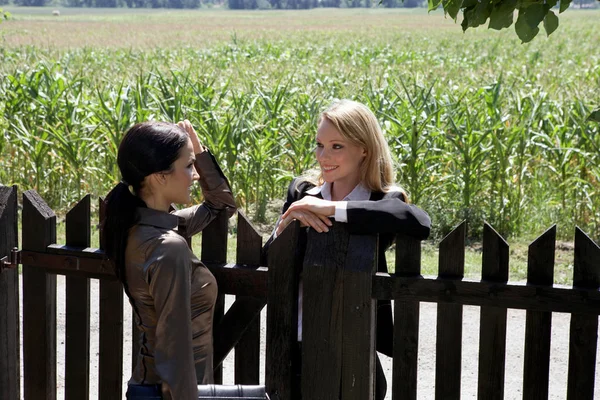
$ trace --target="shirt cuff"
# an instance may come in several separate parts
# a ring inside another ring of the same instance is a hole
[[[347,215],[347,201],[338,201],[340,202],[336,202],[334,218],[335,218],[336,222],[344,222],[344,223],[348,222]]]

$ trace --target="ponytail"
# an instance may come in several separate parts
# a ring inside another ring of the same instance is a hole
[[[103,248],[108,257],[113,261],[115,269],[115,273],[119,280],[125,285],[125,253],[129,231],[135,223],[135,210],[140,207],[146,207],[145,202],[131,192],[128,185],[124,182],[120,182],[110,191],[105,200],[105,218],[103,222]]]

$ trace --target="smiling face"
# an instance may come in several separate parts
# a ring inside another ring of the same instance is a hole
[[[318,128],[316,138],[317,145],[315,151],[316,159],[320,166],[323,178],[325,182],[342,184],[346,187],[353,188],[360,182],[360,167],[366,155],[365,149],[351,142],[342,135],[335,126],[327,118],[323,118]]]
[[[188,139],[187,144],[181,150],[178,159],[172,165],[172,169],[169,173],[165,174],[166,181],[162,191],[168,203],[186,204],[191,202],[191,188],[194,182],[198,180],[199,176],[194,166],[195,158],[192,142]]]

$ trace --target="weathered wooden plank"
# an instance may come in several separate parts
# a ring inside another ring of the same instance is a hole
[[[260,319],[258,315],[247,327],[244,333],[235,348],[235,384],[259,384],[260,378]],[[262,238],[244,214],[238,210],[236,261],[237,265],[244,265],[255,270],[260,265],[260,261],[262,248]],[[266,293],[263,302],[263,307],[266,303]],[[236,298],[240,299],[241,295]]]
[[[131,325],[132,343],[131,364],[132,372],[136,368],[141,347],[142,334],[141,330],[138,329],[135,314],[132,308],[132,318]]]
[[[257,319],[261,311],[265,304],[265,300],[249,297],[238,297],[218,324],[214,329],[215,337],[219,339],[214,341],[214,366],[216,367],[223,362],[224,359],[240,340],[248,328],[253,325],[252,322]]]
[[[56,275],[48,274],[42,269],[28,265],[24,259],[23,263],[23,336],[24,370],[24,394],[25,400],[56,400]],[[43,252],[49,244],[56,242],[56,217],[54,213],[34,190],[23,192],[23,214],[22,218],[23,234],[23,250],[29,250]]]
[[[542,312],[528,310],[526,314],[525,345],[524,366],[523,399],[548,399],[549,377],[550,343],[552,314],[548,312]],[[556,226],[553,226],[540,236],[529,246],[528,263],[528,276],[527,283],[539,285],[552,286],[553,282],[553,273],[555,254]]]
[[[73,276],[66,276],[66,316],[65,371],[65,400],[89,398],[90,335],[90,283],[89,278]],[[89,247],[91,239],[90,213],[90,195],[87,195],[72,209],[66,215],[66,244],[70,246]]]
[[[480,332],[478,382],[478,399],[485,400],[504,399],[504,385],[506,338],[507,312],[506,308],[486,307],[481,307],[480,314]],[[506,283],[508,279],[509,255],[509,245],[487,222],[484,226],[483,239],[482,280],[501,283]]]
[[[593,399],[596,368],[596,358],[598,335],[598,317],[592,315],[572,314],[570,328],[569,361],[567,399]],[[574,275],[573,286],[597,291],[600,287],[600,247],[589,238],[581,229],[577,227],[575,235]]]
[[[20,330],[19,307],[19,268],[0,270],[0,399],[20,399]],[[6,256],[10,257],[10,252],[14,247],[18,247],[17,186],[7,187],[0,185],[0,258]]]
[[[235,357],[235,364],[234,379],[236,384],[247,385],[258,385],[260,381],[260,311],[257,316],[248,326],[246,330],[236,346]]]
[[[220,212],[212,222],[203,230],[202,235],[201,260],[205,263],[225,263],[227,256],[228,222],[227,212]],[[225,306],[225,299],[223,293],[219,290],[215,306],[213,326],[217,326],[223,317]],[[223,380],[222,364],[214,368],[214,380],[216,384],[222,384]]]
[[[226,264],[206,263],[207,266],[218,282],[219,288],[219,293],[224,294],[230,294],[243,296],[260,297],[267,298],[267,290],[268,270],[264,267],[260,267],[255,269],[246,267],[247,266],[236,264]]]
[[[57,248],[67,248],[67,246],[59,245],[49,245],[45,252],[37,252],[25,250],[21,252],[23,263],[43,269],[48,273],[99,279],[116,281],[117,277],[115,276],[112,262],[104,258],[103,253],[93,253],[89,251],[97,249],[68,247],[70,254],[56,254],[52,252]]]
[[[203,263],[225,263],[227,256],[228,223],[227,212],[220,212],[215,218],[207,227],[203,229],[202,234],[201,259]]]
[[[441,303],[453,303],[466,305],[483,306],[569,313],[581,313],[597,315],[600,308],[600,292],[595,290],[577,289],[559,285],[552,287],[517,283],[505,284],[498,284],[491,282],[467,281],[458,281],[443,279],[432,279],[397,277],[378,272],[373,279],[373,297],[377,299],[397,299]]]
[[[262,238],[245,215],[240,211],[238,211],[237,237],[236,260],[237,265],[246,265],[254,267],[260,266],[262,246]]]
[[[394,332],[392,398],[396,400],[417,400],[417,393],[418,349],[420,303],[416,301],[410,301],[396,300],[394,310]],[[396,238],[396,251],[395,274],[397,276],[420,278],[421,268],[421,242],[416,239],[399,234]]]
[[[436,380],[435,395],[438,400],[460,399],[462,332],[462,318],[463,312],[462,305],[456,304],[438,303],[437,320],[436,365]],[[439,261],[439,276],[446,279],[460,281],[464,275],[464,262],[466,223],[463,222],[443,239],[440,244]]]
[[[123,373],[122,369],[123,361],[123,288],[119,281],[101,279],[100,281],[99,318],[100,322],[99,333],[99,375],[98,379],[99,395],[99,400],[109,400],[122,398],[122,385]],[[100,203],[100,221],[103,221],[105,212],[104,203],[101,198]],[[100,234],[101,238],[99,243],[103,243],[103,236],[104,234],[101,230]]]
[[[302,300],[303,304],[302,327],[302,397],[315,400],[336,399],[340,397],[343,326],[342,326],[343,296],[343,272],[348,245],[349,235],[341,224],[333,224],[326,235],[312,230],[308,232],[307,248],[303,267]]]
[[[297,399],[300,388],[296,379],[299,366],[292,363],[297,336],[298,322],[298,288],[302,257],[298,249],[299,229],[299,222],[294,222],[284,230],[270,246],[268,254],[268,286],[267,333],[266,344],[265,381],[267,392],[274,397],[277,396],[281,399]]]
[[[342,311],[342,324],[341,328],[344,333],[342,343],[341,399],[354,400],[374,399],[375,345],[375,302],[372,298],[371,293],[372,288],[371,277],[377,269],[377,258],[378,240],[377,236],[350,235],[346,254],[341,254],[345,259],[343,270]]]
[[[420,276],[421,272],[421,241],[412,237],[404,235],[396,235],[396,243],[395,276],[402,276],[411,277]]]

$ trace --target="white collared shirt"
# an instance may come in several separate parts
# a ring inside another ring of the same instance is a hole
[[[337,222],[347,222],[347,201],[356,201],[369,200],[372,192],[360,183],[341,201],[336,202],[335,209],[335,213],[333,216]],[[322,199],[331,201],[331,183],[325,182],[323,185],[317,186],[305,192],[309,195],[315,196],[321,193]]]

